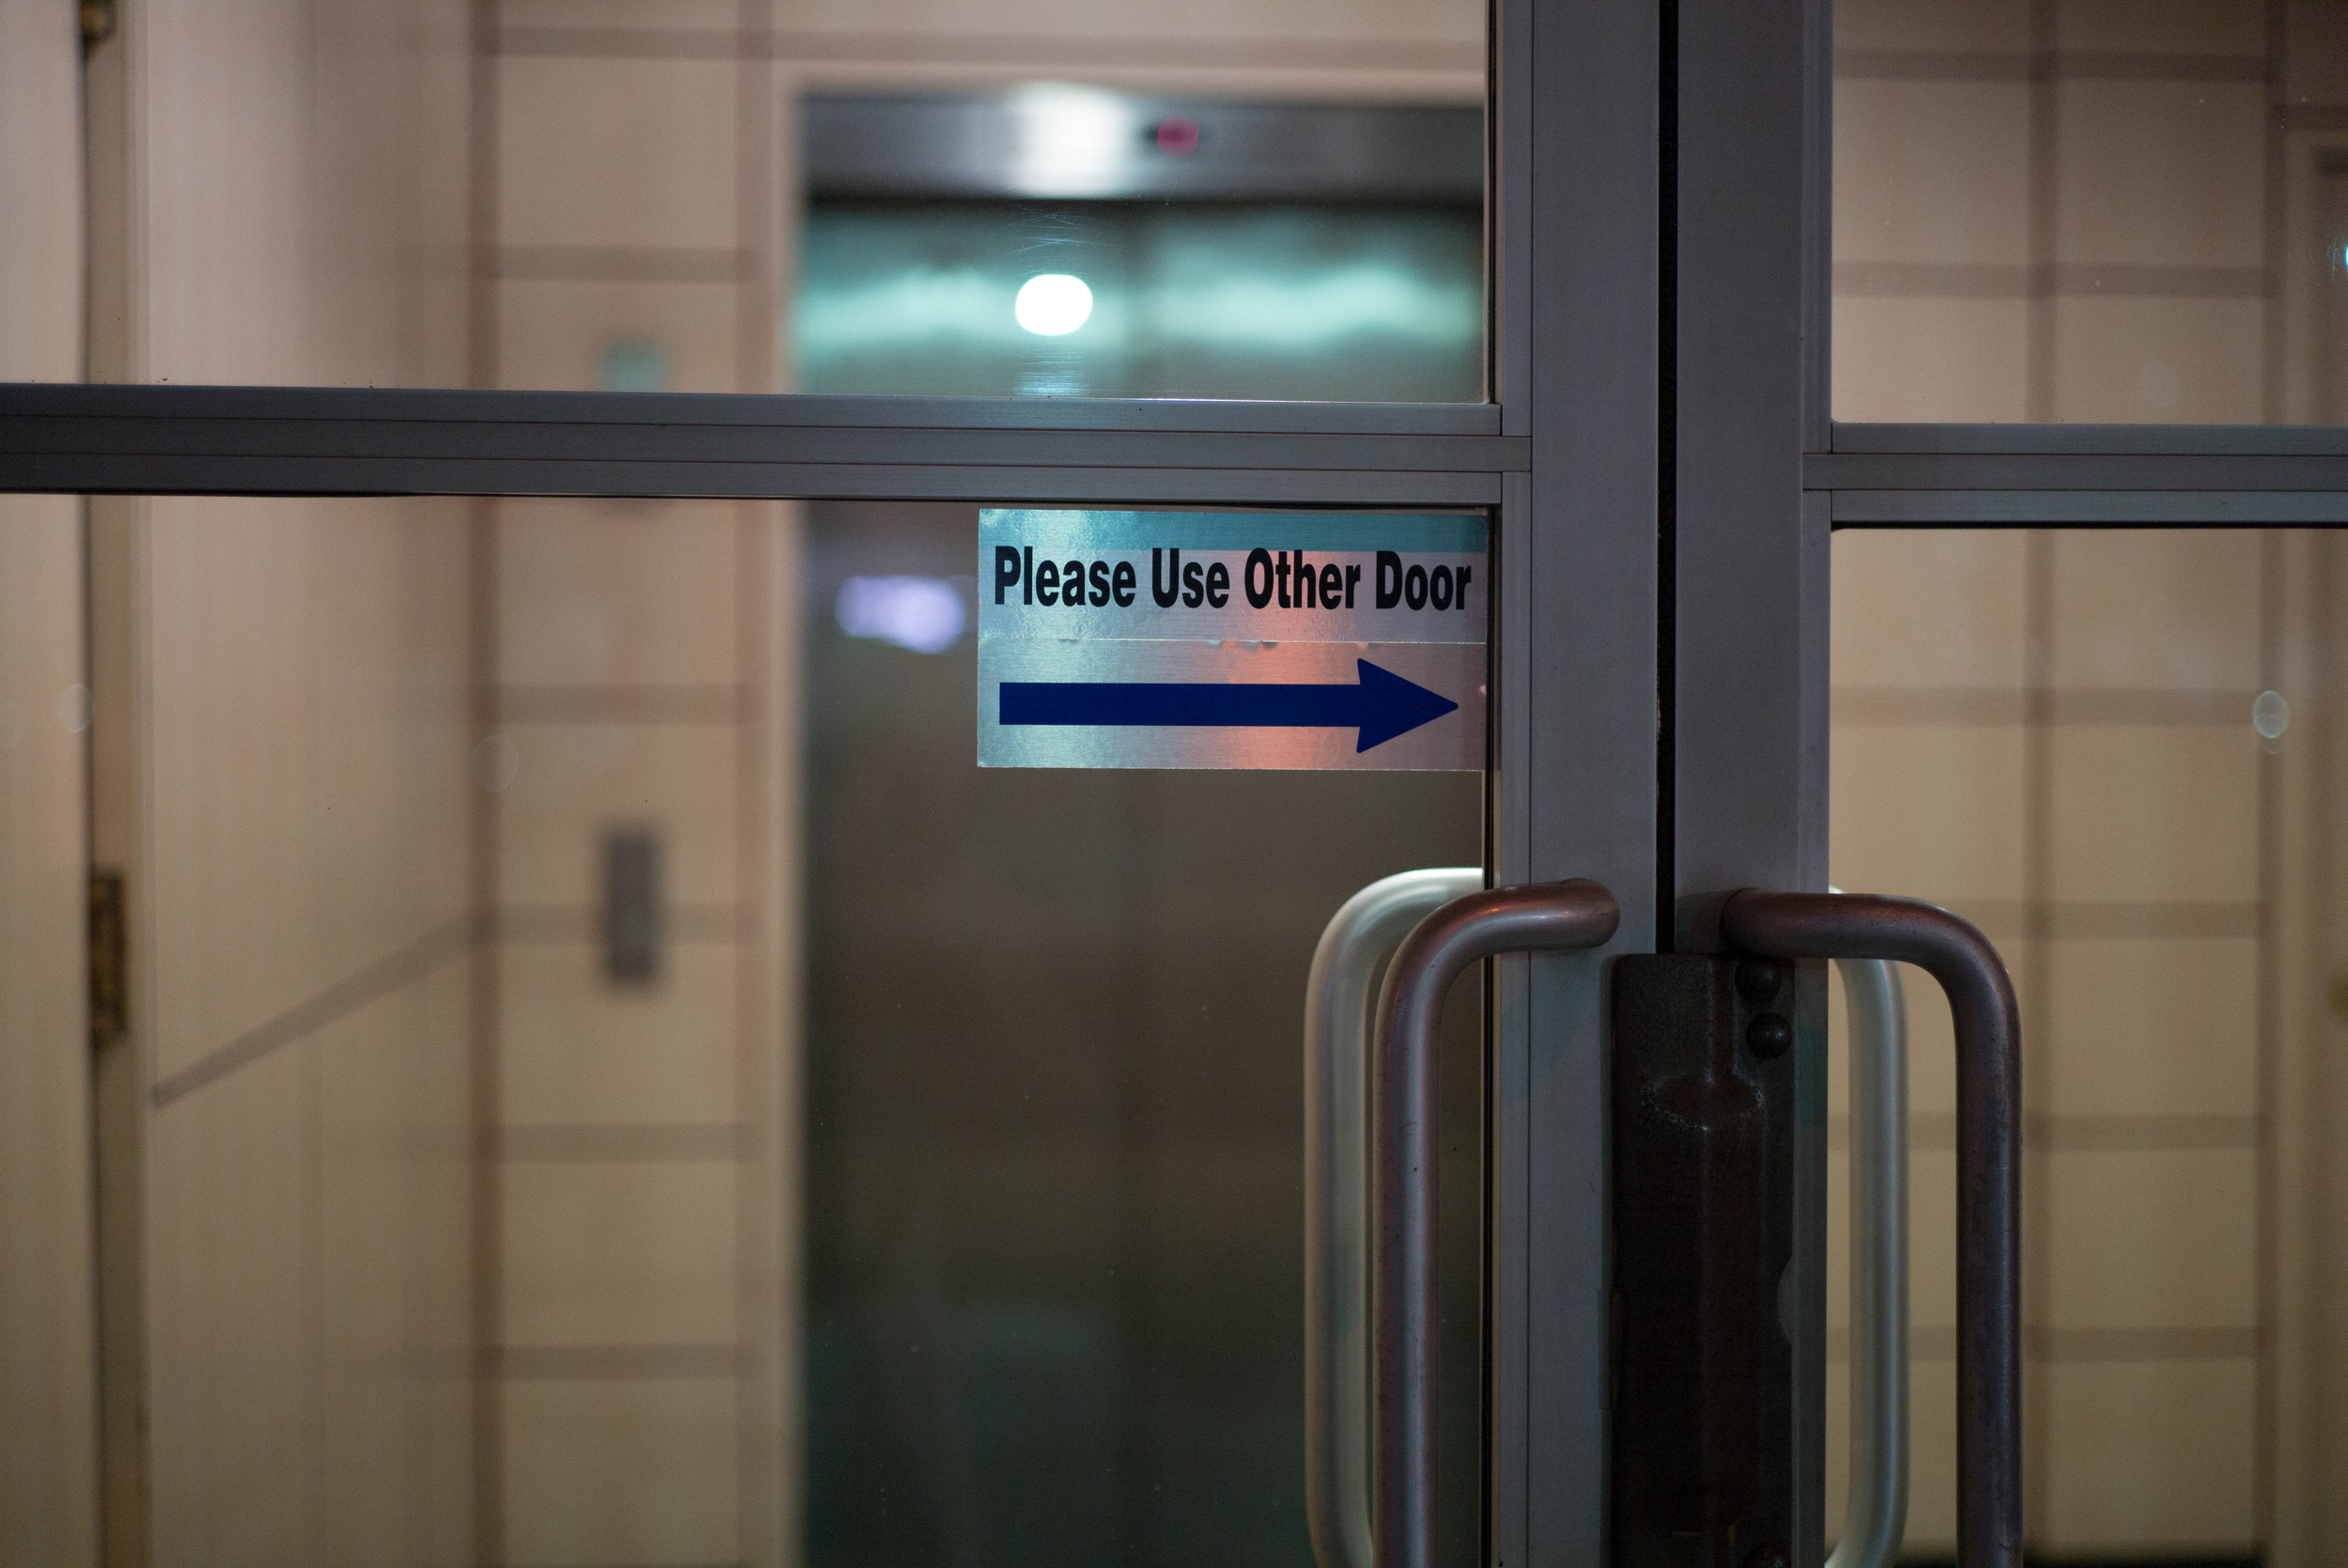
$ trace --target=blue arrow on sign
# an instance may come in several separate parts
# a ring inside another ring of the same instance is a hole
[[[1109,726],[1290,728],[1358,728],[1357,753],[1366,751],[1456,710],[1460,704],[1363,659],[1357,659],[1358,684],[1036,682],[1002,682],[998,688],[998,722],[1004,726]]]

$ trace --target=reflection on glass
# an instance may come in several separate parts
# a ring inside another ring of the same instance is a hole
[[[974,767],[976,647],[967,638],[928,657],[811,615],[807,662],[809,1006],[807,1026],[807,1561],[828,1564],[1310,1564],[1303,1511],[1301,1007],[1303,980],[1322,925],[1354,889],[1396,869],[1477,861],[1481,783],[1474,775],[981,771]],[[1445,1032],[1444,1531],[1448,1560],[1472,1560],[1480,1547],[1479,1268],[1481,1052],[1473,982],[1454,996]],[[946,582],[977,558],[975,508],[836,506],[813,509],[808,586],[813,604],[844,603],[851,583]]]
[[[2290,1149],[2336,1143],[2348,1116],[2338,1060],[2338,631],[2348,587],[2337,541],[2325,534],[2186,530],[1837,534],[1834,544],[1831,877],[1842,887],[1916,894],[1973,919],[2006,957],[2024,1013],[2025,1483],[2032,1560],[2316,1561],[2284,1550],[2340,1493],[2340,1456],[2313,1436],[2340,1391],[2293,1375],[2294,1356],[2338,1356],[2347,1324],[2308,1269],[2336,1250],[2341,1209],[2278,1175]],[[1914,1445],[1909,1551],[1946,1554],[1954,1541],[1954,1069],[1947,1010],[1931,983],[1910,970]],[[1838,1360],[1830,1392],[1830,1518],[1840,1518],[1847,1384]],[[1838,1146],[1830,1255],[1841,1270],[1847,1217]],[[1831,1345],[1840,1358],[1848,1298],[1840,1282],[1830,1294]],[[1832,1058],[1838,1130],[1846,1093],[1841,1052]]]
[[[1456,206],[1474,231],[1481,205],[1484,5],[1469,0],[1332,9],[1283,0],[1202,11],[1118,0],[920,1],[880,17],[845,8],[577,0],[383,0],[317,27],[289,26],[261,0],[89,8],[88,132],[0,190],[0,226],[42,237],[68,278],[87,278],[93,378],[219,384],[454,386],[711,392],[791,391],[796,273],[808,206],[847,197],[1001,203],[1053,202],[1282,203],[1321,208]],[[85,61],[72,8],[54,28],[28,17],[5,52],[30,72],[15,99],[33,117],[83,101]],[[12,140],[48,147],[51,133],[28,120]],[[1244,365],[1222,394],[1268,383]],[[1132,90],[1142,83],[1179,84],[1180,100]]]
[[[2146,6],[2068,0],[2024,6],[1920,7],[1892,0],[1838,0],[1834,121],[1834,416],[1850,421],[2340,423],[2342,173],[2334,128],[2348,106],[2348,29],[2333,7]]]
[[[16,780],[0,892],[49,917],[9,926],[9,998],[54,1022],[0,1036],[0,1065],[68,1131],[96,1126],[97,1220],[77,1207],[88,1145],[7,1146],[23,1181],[0,1236],[68,1258],[10,1288],[70,1328],[81,1282],[98,1282],[101,1344],[59,1334],[57,1388],[125,1390],[71,1464],[103,1464],[159,1564],[367,1560],[881,1565],[1310,1563],[1303,1510],[1301,1012],[1314,941],[1345,897],[1393,870],[1479,860],[1483,786],[1476,774],[1047,773],[976,766],[975,508],[668,501],[92,498],[87,577],[102,617],[85,641],[78,507],[10,502],[1,582],[41,592],[0,623],[0,779]],[[1481,1518],[1482,1038],[1473,980],[1453,999],[1444,1048],[1443,1506],[1447,1554],[1472,1559]],[[86,854],[121,887],[128,1005],[85,1066]]]
[[[810,216],[794,355],[801,391],[975,394],[1222,396],[1424,401],[1474,398],[1482,378],[1481,233],[1475,214],[1310,209],[1184,209],[1113,204],[1088,210],[845,205],[816,208]]]
[[[1482,392],[1481,115],[1472,108],[1292,105],[1129,97],[1074,88],[1029,88],[992,97],[812,98],[806,105],[809,192],[787,354],[798,390],[831,392],[1245,397],[1422,401],[1474,400]]]

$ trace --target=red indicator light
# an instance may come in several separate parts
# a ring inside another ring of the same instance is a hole
[[[1196,150],[1200,139],[1200,129],[1196,121],[1186,116],[1174,115],[1161,120],[1155,129],[1155,143],[1159,151],[1174,156],[1188,156]]]

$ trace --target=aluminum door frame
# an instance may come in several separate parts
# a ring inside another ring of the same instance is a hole
[[[1660,13],[1639,0],[1494,0],[1488,138],[1491,403],[1465,407],[50,385],[0,387],[0,490],[138,494],[591,494],[1361,507],[1487,506],[1496,513],[1497,653],[1487,853],[1503,883],[1591,875],[1617,889],[1626,915],[1614,950],[1642,950],[1655,932],[1656,489]],[[1500,1564],[1598,1562],[1602,1548],[1606,1365],[1602,955],[1503,961],[1494,978],[1488,1256],[1488,1560]]]
[[[1734,886],[1824,887],[1827,545],[1832,528],[2127,523],[2281,527],[2348,522],[2348,430],[2325,428],[1836,425],[1829,420],[1831,37],[1827,0],[1722,7],[1685,0],[1493,0],[1489,130],[1491,403],[1468,407],[33,385],[0,387],[0,491],[143,494],[591,494],[1496,509],[1496,607],[1489,855],[1502,884],[1590,875],[1613,888],[1625,912],[1615,942],[1597,955],[1499,960],[1491,976],[1487,1561],[1508,1568],[1595,1568],[1603,1560],[1606,1432],[1604,957],[1695,941],[1682,915]],[[1822,1238],[1804,1239],[1802,1376],[1815,1382],[1822,1353]],[[1818,1439],[1815,1397],[1796,1436],[1809,1467],[1798,1561],[1816,1560]],[[1809,1151],[1804,1203],[1822,1214],[1822,1167]]]

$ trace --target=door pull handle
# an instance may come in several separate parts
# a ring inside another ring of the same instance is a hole
[[[1722,935],[1744,951],[1776,957],[1898,961],[1916,964],[1933,976],[1947,996],[1954,1024],[1957,1092],[1957,1207],[1958,1561],[1961,1568],[2020,1568],[2022,1519],[2019,1353],[2019,1022],[2012,984],[1995,950],[1970,923],[1922,901],[1876,896],[1772,892],[1748,889],[1728,898],[1719,917]]]
[[[1367,1144],[1370,988],[1381,965],[1424,916],[1453,899],[1482,890],[1485,879],[1480,867],[1404,871],[1362,887],[1332,917],[1317,946],[1308,979],[1304,1028],[1305,1272],[1305,1456],[1307,1523],[1319,1568],[1370,1568]]]
[[[1852,1380],[1849,1484],[1839,1543],[1826,1560],[1826,1568],[1891,1568],[1904,1539],[1908,1480],[1908,1306],[1907,1031],[1903,992],[1895,966],[1878,959],[1839,959],[1837,963],[1850,1019]]]
[[[1453,981],[1474,962],[1506,952],[1586,950],[1609,941],[1619,924],[1620,909],[1609,890],[1591,880],[1477,892],[1453,899],[1426,916],[1407,936],[1389,965],[1378,1002],[1372,1059],[1371,1158],[1371,1560],[1373,1568],[1432,1568],[1434,1554],[1436,1243],[1437,1184],[1436,1042],[1444,1001]]]

